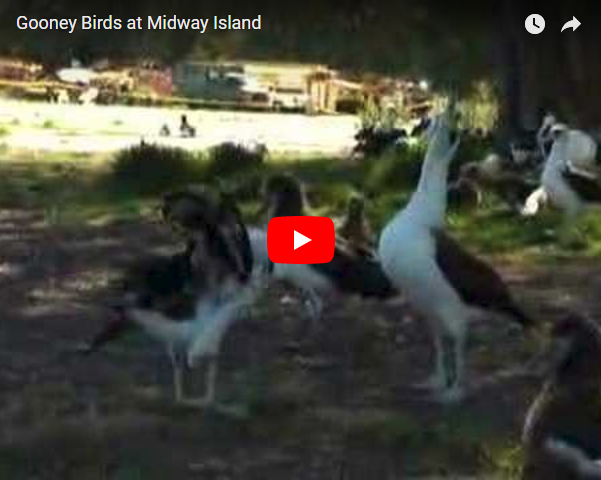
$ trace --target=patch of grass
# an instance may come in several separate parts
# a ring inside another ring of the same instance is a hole
[[[304,181],[312,208],[311,213],[335,217],[343,214],[348,197],[354,192],[361,192],[368,198],[367,213],[374,230],[378,232],[408,200],[416,185],[424,149],[417,146],[403,157],[387,156],[356,165],[331,157],[311,157],[281,156],[271,157],[259,167],[223,176],[208,170],[203,156],[176,149],[143,144],[120,152],[114,157],[104,154],[83,154],[11,152],[0,157],[0,203],[7,206],[38,207],[46,210],[49,223],[74,223],[93,219],[106,222],[119,218],[134,218],[145,214],[165,191],[196,182],[206,182],[219,185],[234,196],[249,221],[259,220],[256,215],[261,184],[268,174],[288,172]],[[551,211],[531,219],[520,218],[502,210],[500,203],[491,196],[485,206],[475,211],[449,214],[449,231],[470,249],[486,255],[495,254],[510,255],[518,261],[554,264],[577,255],[581,257],[601,258],[601,221],[593,213],[579,222],[585,246],[577,249],[562,245],[550,234],[560,222],[560,215]],[[463,152],[463,161],[469,160],[471,147],[476,156],[483,145],[476,143]]]
[[[109,221],[125,218],[138,218],[145,213],[154,199],[141,198],[135,190],[119,189],[107,179],[110,175],[106,167],[111,158],[105,154],[99,155],[45,153],[40,156],[19,152],[11,152],[0,160],[0,206],[42,210],[46,223],[54,225],[76,224],[89,221]]]
[[[428,442],[427,431],[419,420],[409,413],[402,412],[379,408],[366,408],[349,410],[335,407],[322,407],[314,410],[311,415],[310,424],[320,424],[324,430],[338,431],[344,433],[351,445],[358,447],[382,448],[398,446],[402,445],[406,449],[412,449],[421,448]]]
[[[494,443],[491,445],[486,445],[482,452],[481,459],[482,457],[483,468],[487,471],[491,470],[498,474],[501,478],[509,480],[517,480],[521,478],[524,459],[522,448],[516,442],[504,442],[500,443]]]
[[[349,198],[356,190],[351,184],[340,182],[324,184],[315,185],[311,188],[308,193],[309,200],[312,205],[316,206],[318,210],[322,210],[321,214],[333,214],[343,212]]]
[[[250,172],[259,170],[264,165],[267,155],[267,149],[258,147],[254,150],[243,145],[232,142],[224,142],[214,147],[209,150],[208,160],[205,167],[206,173],[210,176],[224,177],[245,172]]]
[[[601,259],[601,219],[598,214],[598,211],[592,211],[582,219],[578,226],[582,233],[583,239],[591,255],[598,259]]]
[[[556,219],[554,215],[543,216],[531,219],[525,219],[492,208],[474,213],[455,215],[448,220],[454,235],[483,252],[490,253],[524,252],[527,248],[540,248],[553,242],[546,232],[555,225]]]
[[[404,150],[391,150],[380,157],[366,159],[364,163],[365,179],[365,183],[367,191],[374,194],[392,190],[406,189],[417,184],[425,151],[425,147],[422,143],[418,143],[407,146]]]
[[[107,180],[108,185],[118,191],[126,191],[142,195],[160,194],[170,189],[197,182],[203,178],[201,162],[198,157],[183,149],[143,143],[118,152],[112,164]]]
[[[478,470],[483,469],[488,476],[491,470],[498,471],[498,465],[491,465],[490,461],[483,462],[482,457],[490,451],[489,442],[500,442],[498,428],[490,422],[488,417],[479,416],[474,419],[473,412],[463,411],[451,411],[442,418],[438,418],[422,426],[425,441],[418,446],[419,463],[429,472],[437,472],[441,474],[462,473],[473,475]]]

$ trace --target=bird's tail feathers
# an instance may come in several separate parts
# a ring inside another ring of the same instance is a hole
[[[82,351],[86,356],[99,350],[109,343],[122,337],[127,334],[133,329],[134,325],[125,315],[120,315],[113,319],[99,332],[88,342]]]

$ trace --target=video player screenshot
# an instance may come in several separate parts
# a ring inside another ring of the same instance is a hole
[[[0,480],[393,480],[402,479],[521,480],[592,480],[601,478],[601,26],[598,2],[383,0],[276,2],[260,0],[160,1],[0,0]]]

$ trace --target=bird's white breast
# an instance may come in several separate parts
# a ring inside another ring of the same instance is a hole
[[[422,269],[427,265],[431,264],[435,253],[433,238],[429,230],[410,218],[404,212],[385,227],[380,238],[378,252],[381,259],[383,271],[399,288],[406,289],[406,284]]]
[[[262,269],[266,269],[270,262],[269,259],[267,247],[267,235],[264,229],[262,229],[255,227],[247,227],[248,235],[253,257],[253,270]]]
[[[564,208],[570,205],[579,205],[581,202],[578,196],[570,187],[567,182],[563,177],[561,173],[562,166],[555,164],[550,164],[545,167],[542,175],[541,182],[551,202],[557,206]]]
[[[450,285],[437,265],[435,239],[430,229],[419,224],[417,219],[404,217],[404,211],[395,222],[391,222],[384,230],[381,237],[379,251],[381,256],[384,272],[418,310],[427,315],[433,314],[438,315],[441,309],[449,313],[454,312],[458,317],[464,313],[464,306],[454,288]]]

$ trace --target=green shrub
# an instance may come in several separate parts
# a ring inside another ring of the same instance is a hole
[[[267,154],[267,149],[261,145],[254,148],[250,148],[243,145],[232,142],[224,142],[212,148],[209,153],[209,160],[206,166],[206,174],[210,176],[225,177],[241,173],[258,172],[264,164]]]
[[[326,182],[322,183],[317,183],[313,184],[307,193],[311,206],[328,206],[329,209],[340,212],[344,212],[349,198],[356,191],[352,184],[345,182]]]
[[[408,145],[404,150],[392,150],[377,158],[374,158],[365,163],[366,167],[365,181],[368,191],[375,194],[388,190],[398,190],[406,188],[412,188],[416,185],[419,178],[422,163],[425,153],[425,145],[421,143],[413,145]]]
[[[202,176],[199,160],[192,154],[180,148],[161,146],[142,142],[138,145],[119,151],[111,168],[110,180],[112,185],[118,188],[131,190],[140,194],[154,194],[161,193],[169,189],[180,187],[185,184],[192,183],[200,180]]]
[[[255,148],[251,148],[232,142],[224,142],[210,149],[208,159],[203,170],[204,180],[219,187],[223,191],[230,194],[239,201],[252,201],[258,198],[262,181],[262,177],[267,151],[265,147],[260,145]]]
[[[376,126],[380,124],[380,120],[381,112],[378,106],[375,101],[372,97],[368,97],[361,106],[360,110],[358,112],[361,127],[367,127]]]
[[[358,113],[361,124],[361,127],[377,127],[387,129],[391,129],[403,124],[408,118],[408,114],[405,108],[397,101],[384,106],[377,104],[374,99],[370,97],[363,104]]]
[[[461,115],[461,127],[469,129],[479,129],[489,132],[495,128],[499,117],[499,104],[496,92],[491,84],[487,82],[481,81],[473,85],[467,97],[459,102],[458,108]]]

